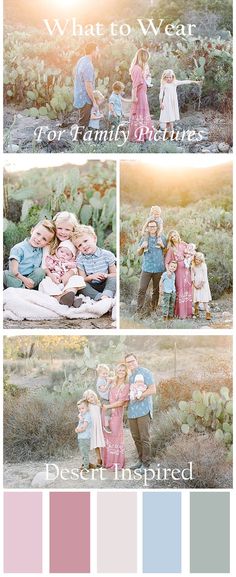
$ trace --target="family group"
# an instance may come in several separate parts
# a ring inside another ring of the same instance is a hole
[[[205,312],[206,320],[210,320],[211,316],[209,304],[211,300],[211,294],[208,279],[207,267],[203,253],[196,250],[196,245],[192,243],[187,243],[181,240],[179,233],[175,229],[169,232],[167,239],[164,234],[163,221],[161,217],[161,207],[152,205],[148,218],[143,227],[138,249],[138,256],[143,255],[142,270],[139,285],[137,303],[137,312],[143,314],[146,293],[151,280],[153,284],[152,301],[152,308],[154,312],[161,300],[162,306],[162,314],[165,321],[176,317],[182,319],[199,316],[199,304],[203,305]]]
[[[109,98],[109,128],[117,127],[121,124],[123,115],[123,102],[131,103],[129,119],[129,141],[141,143],[147,140],[151,142],[154,138],[155,130],[150,115],[147,91],[153,85],[148,62],[150,55],[147,49],[140,48],[136,53],[131,63],[129,71],[132,84],[132,96],[130,100],[123,97],[125,86],[119,79],[113,83],[112,92]],[[95,43],[90,43],[85,46],[85,55],[80,58],[76,67],[74,89],[74,106],[79,112],[79,120],[80,130],[77,137],[82,142],[87,128],[99,130],[99,123],[103,116],[99,109],[104,100],[103,94],[95,89],[95,73],[94,66],[99,58],[99,49]],[[193,80],[177,80],[174,71],[170,69],[165,69],[161,77],[159,98],[160,108],[160,117],[159,122],[160,126],[165,132],[165,139],[177,137],[174,131],[174,122],[180,119],[177,92],[177,86],[185,84],[201,84],[201,82]]]
[[[80,224],[75,214],[63,211],[56,214],[51,221],[45,219],[35,225],[31,231],[30,236],[12,247],[9,256],[9,269],[4,271],[3,278],[4,289],[10,287],[28,289],[36,289],[55,298],[60,304],[69,306],[80,307],[83,301],[79,293],[96,301],[101,299],[114,297],[116,290],[116,259],[113,253],[97,246],[97,235],[91,226]]]
[[[152,458],[151,449],[150,426],[153,415],[153,395],[157,392],[153,374],[150,370],[139,365],[136,355],[130,353],[125,356],[125,361],[118,364],[113,372],[106,364],[98,364],[97,369],[97,376],[95,390],[91,389],[85,390],[82,398],[78,402],[78,424],[75,430],[77,434],[79,448],[82,459],[81,469],[101,467],[114,471],[124,468],[125,464],[124,418],[124,408],[127,408],[129,426],[138,456],[138,462],[130,465],[130,469],[137,470],[142,474],[150,465]],[[90,453],[94,449],[96,454],[96,464],[91,463]]]

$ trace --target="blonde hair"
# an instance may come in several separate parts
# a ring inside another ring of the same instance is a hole
[[[170,231],[167,238],[167,247],[169,248],[174,246],[174,244],[172,240],[171,239],[172,235],[174,234],[178,235],[178,240],[179,238],[178,242],[181,242],[181,239],[179,234],[178,231],[173,229],[173,230]]]
[[[123,83],[119,81],[115,81],[112,86],[112,90],[114,91],[118,91],[121,92],[125,87]]]
[[[88,235],[93,236],[97,239],[96,234],[93,227],[89,225],[78,225],[72,235],[71,239],[74,245],[75,243],[75,241],[82,236],[82,235],[87,233]]]
[[[176,81],[176,77],[174,71],[171,69],[165,69],[163,73],[161,79],[161,84],[164,84],[166,76],[171,75],[174,81]]]
[[[150,55],[147,49],[141,48],[139,49],[138,49],[132,61],[130,66],[129,73],[131,74],[135,65],[139,65],[144,71],[145,65],[148,62]]]
[[[55,230],[57,225],[60,222],[68,222],[73,226],[73,230],[75,230],[75,228],[79,226],[79,223],[75,214],[67,211],[60,211],[53,217],[53,221],[55,224]],[[55,236],[54,242],[52,243],[51,247],[50,254],[55,254],[56,250],[58,247],[61,241]]]
[[[195,259],[197,258],[203,263],[205,263],[205,257],[203,253],[201,252],[196,252],[193,259],[195,266],[196,264]]]
[[[101,370],[102,369],[104,369],[110,372],[110,369],[108,365],[104,364],[98,364],[96,368],[96,370],[97,372]]]
[[[126,364],[123,361],[116,366],[115,373],[116,377],[115,375],[114,385],[113,383],[112,387],[116,387],[118,383],[117,371],[119,368],[120,367],[124,367],[125,369],[124,384],[123,382],[121,386],[120,384],[120,388],[122,388],[124,387],[126,383],[125,382],[128,377],[128,372]]]
[[[97,101],[102,99],[103,100],[105,99],[102,93],[98,90],[94,90],[93,95],[95,100]]]
[[[162,212],[160,206],[156,205],[153,205],[150,210],[150,214],[153,214],[153,211],[157,211],[161,213]]]
[[[100,405],[100,402],[96,393],[96,392],[91,389],[86,389],[88,390],[85,390],[83,394],[83,399],[81,400],[85,400],[89,405],[90,401],[88,399],[89,396],[92,395],[93,395],[96,400],[96,404],[99,405]]]
[[[81,407],[79,406],[84,403],[87,407],[88,409],[88,403],[86,399],[84,398],[83,398],[78,401],[77,402],[77,407]]]
[[[34,225],[32,228],[35,229],[36,227],[41,225],[49,231],[53,236],[49,244],[48,245],[50,248],[50,253],[55,242],[56,234],[56,228],[55,224],[47,219],[43,219]]]

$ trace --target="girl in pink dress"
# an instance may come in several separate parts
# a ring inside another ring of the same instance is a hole
[[[189,318],[192,317],[192,289],[191,270],[185,267],[184,261],[187,244],[181,240],[178,232],[174,230],[171,230],[168,236],[168,248],[165,260],[166,265],[173,261],[177,262],[177,268],[175,273],[176,293],[175,316],[181,319]]]
[[[123,427],[123,416],[124,408],[129,400],[129,386],[127,374],[127,369],[125,364],[119,364],[116,369],[116,376],[115,381],[110,390],[109,397],[109,404],[103,405],[102,409],[103,415],[103,422],[106,409],[112,409],[112,412],[110,420],[110,433],[103,431],[105,442],[105,447],[102,451],[102,457],[103,467],[111,470],[115,470],[115,464],[118,470],[124,468],[125,462],[125,453]]]
[[[153,140],[154,134],[154,129],[150,115],[147,94],[147,77],[146,70],[149,54],[147,50],[140,48],[137,52],[131,64],[130,71],[132,82],[132,103],[130,113],[129,136],[129,140],[132,142],[137,142],[141,143],[147,140]]]

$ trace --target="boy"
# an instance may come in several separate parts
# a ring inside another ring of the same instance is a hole
[[[87,401],[83,400],[78,401],[77,404],[79,412],[78,416],[79,420],[78,425],[75,430],[77,436],[80,453],[82,457],[82,463],[81,470],[87,470],[90,468],[89,459],[90,444],[92,424],[91,416],[89,410]]]
[[[97,247],[97,237],[92,226],[80,225],[74,233],[71,240],[78,250],[80,254],[77,256],[76,263],[79,271],[79,275],[83,277],[86,283],[86,287],[79,292],[86,296],[87,296],[96,301],[106,298],[113,298],[116,291],[116,272],[115,255],[110,251]]]
[[[174,310],[176,298],[175,276],[175,272],[177,268],[177,262],[173,261],[169,263],[166,271],[162,275],[160,282],[160,292],[163,296],[163,302],[162,306],[163,314],[163,320],[173,319],[174,314]]]
[[[123,114],[122,102],[132,103],[132,99],[127,99],[123,98],[122,94],[124,90],[124,85],[121,81],[116,81],[112,86],[112,93],[109,99],[109,120],[111,127],[118,127],[121,122]]]
[[[3,280],[4,284],[4,288],[12,287],[17,288],[21,288],[36,289],[45,276],[45,272],[41,267],[43,255],[43,247],[50,244],[55,236],[55,224],[45,219],[38,223],[31,231],[31,236],[23,241],[17,244],[11,249],[9,259],[9,270],[4,271],[4,276]]]
[[[109,394],[111,386],[114,381],[114,377],[111,376],[110,370],[108,366],[104,364],[99,364],[96,369],[97,373],[97,377],[96,386],[97,391],[104,404],[109,404]],[[104,414],[104,429],[106,433],[111,433],[110,425],[111,411],[109,408]]]

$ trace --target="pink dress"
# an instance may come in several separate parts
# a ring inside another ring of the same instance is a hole
[[[107,433],[103,431],[105,442],[105,448],[101,449],[102,457],[103,467],[114,471],[116,463],[118,470],[124,468],[125,462],[125,449],[124,444],[123,421],[124,406],[113,409],[109,425],[112,433]],[[129,390],[130,386],[128,382],[121,390],[117,387],[112,387],[109,396],[109,403],[112,404],[118,401],[129,401]],[[102,420],[104,424],[104,415]]]
[[[144,73],[141,67],[136,64],[133,68],[131,74],[132,84],[132,88],[135,89],[137,88],[137,102],[132,103],[130,113],[129,136],[129,140],[132,142],[144,142],[147,140],[153,140],[154,134],[154,129],[150,115],[148,102],[147,95],[147,85],[144,77]]]
[[[189,268],[185,268],[184,263],[184,253],[188,244],[182,241],[181,241],[177,247],[169,248],[167,252],[165,261],[167,266],[171,261],[177,261],[177,268],[175,273],[176,293],[175,316],[179,318],[184,319],[192,316],[192,292],[191,271]]]

